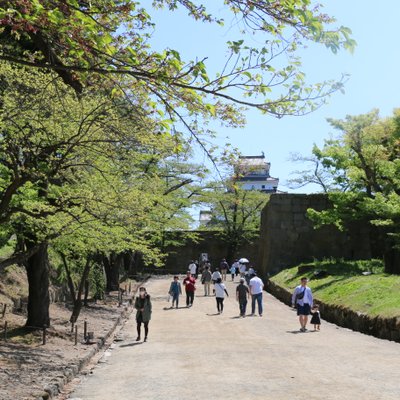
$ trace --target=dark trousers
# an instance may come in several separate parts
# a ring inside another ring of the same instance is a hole
[[[243,300],[245,301],[239,301],[240,315],[243,316],[246,314],[247,300]]]
[[[188,306],[193,304],[194,298],[194,291],[186,291],[186,305]]]
[[[139,318],[137,320],[137,334],[140,339],[141,333],[141,326],[142,322],[144,324],[145,338],[147,338],[149,330],[148,325],[149,327],[149,321],[145,322],[143,321],[141,316],[139,316]]]
[[[223,306],[224,298],[222,298],[216,297],[217,308],[218,312],[222,312],[223,310]]]

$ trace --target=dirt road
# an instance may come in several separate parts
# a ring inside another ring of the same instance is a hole
[[[287,400],[292,399],[344,400],[349,399],[372,400],[400,400],[400,345],[353,332],[322,321],[321,332],[300,333],[294,312],[268,294],[264,295],[264,317],[238,318],[238,307],[234,297],[235,284],[228,282],[228,290],[232,297],[225,300],[225,309],[223,315],[216,315],[215,297],[204,297],[202,287],[198,289],[193,307],[169,310],[166,293],[169,287],[169,277],[149,280],[148,289],[153,298],[153,312],[148,343],[135,343],[136,333],[134,318],[130,320],[124,328],[125,341],[119,343],[106,357],[107,361],[95,368],[92,375],[83,382],[69,398],[85,400],[136,399],[156,400],[255,399]],[[180,301],[184,307],[184,295]]]

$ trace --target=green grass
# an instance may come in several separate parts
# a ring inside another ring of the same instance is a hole
[[[42,343],[42,330],[33,330],[28,328],[22,327],[14,327],[8,330],[7,339],[10,342],[16,344],[33,345]]]
[[[0,258],[1,260],[6,259],[12,255],[14,251],[15,247],[15,240],[10,240],[6,245],[0,248]]]
[[[326,260],[301,265],[282,271],[270,279],[275,283],[290,290],[297,286],[301,277],[306,275],[310,280],[309,285],[312,289],[316,299],[326,303],[342,305],[371,316],[394,317],[400,317],[400,276],[385,274],[381,260],[356,261]],[[318,271],[323,271],[328,275],[319,278],[314,275]],[[365,271],[371,271],[372,275],[361,275]]]

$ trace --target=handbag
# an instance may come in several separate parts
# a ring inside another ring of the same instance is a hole
[[[303,299],[303,298],[305,294],[306,288],[304,288],[304,290],[300,293],[296,294],[296,300],[300,300]]]

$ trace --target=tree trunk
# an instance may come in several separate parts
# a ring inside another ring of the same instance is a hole
[[[70,293],[71,298],[74,303],[76,297],[75,292],[75,287],[72,278],[71,274],[65,255],[61,252],[59,252],[61,258],[63,262],[64,268],[66,272],[67,278],[67,282]]]
[[[239,244],[240,238],[239,240],[235,231],[228,240],[227,239],[228,245],[226,259],[229,265],[231,265],[236,257],[240,243]]]
[[[119,290],[119,270],[120,264],[122,260],[122,256],[120,255],[117,256],[114,252],[109,257],[105,256],[103,258],[103,263],[106,276],[106,290],[107,292]]]
[[[395,249],[391,249],[391,250],[385,252],[384,258],[385,272],[389,274],[395,274],[400,275],[400,254],[399,250]]]
[[[28,309],[28,317],[25,326],[41,328],[45,326],[50,326],[49,306],[50,302],[49,293],[49,273],[48,250],[48,243],[41,243],[37,251],[25,261],[29,286]],[[28,250],[34,246],[36,246],[36,243],[26,243]]]
[[[123,259],[124,263],[124,267],[125,273],[129,276],[135,275],[137,273],[136,269],[135,256],[134,252],[130,251],[128,251],[124,253],[124,257]]]
[[[74,305],[71,317],[70,318],[70,322],[75,324],[79,316],[82,306],[82,294],[84,290],[86,281],[88,280],[88,276],[90,271],[91,264],[91,260],[88,256],[86,262],[82,276],[80,282],[76,299],[74,301]]]
[[[392,274],[400,274],[400,250],[396,247],[396,243],[394,239],[386,232],[384,258],[384,267],[385,273]]]
[[[84,286],[84,306],[88,306],[88,301],[90,285],[89,284],[89,279],[86,279]]]

